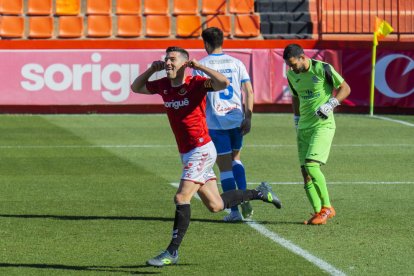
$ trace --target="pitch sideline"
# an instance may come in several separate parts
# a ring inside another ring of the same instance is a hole
[[[320,268],[322,270],[334,276],[346,276],[346,274],[325,261],[313,255],[309,252],[296,245],[292,242],[280,236],[276,233],[271,231],[264,226],[257,222],[253,220],[249,219],[244,221],[243,222],[260,233],[262,235],[290,251],[295,254],[301,257]],[[173,187],[178,188],[178,183],[170,183]],[[195,198],[200,199],[196,193]]]

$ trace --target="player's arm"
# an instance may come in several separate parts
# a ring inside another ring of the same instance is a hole
[[[336,96],[333,97],[329,99],[329,101],[318,108],[315,114],[322,119],[326,119],[328,118],[330,113],[333,112],[334,108],[340,105],[341,102],[348,97],[351,91],[350,86],[345,82],[347,81],[344,81],[338,86]]]
[[[242,90],[244,91],[245,95],[245,110],[244,119],[240,127],[242,135],[245,135],[250,132],[251,126],[251,120],[253,111],[254,99],[254,95],[252,85],[250,81],[246,81],[242,83]]]
[[[214,91],[219,91],[225,89],[230,83],[228,79],[222,74],[199,63],[196,59],[192,59],[192,60],[187,62],[187,66],[194,69],[194,70],[198,70],[206,74],[211,80],[211,86]]]
[[[158,71],[164,70],[165,66],[165,62],[163,61],[154,61],[149,68],[135,79],[131,86],[131,90],[135,93],[146,94],[154,94],[148,90],[147,91],[146,84],[151,75]]]
[[[292,106],[294,117],[294,123],[296,128],[298,128],[298,125],[300,117],[300,113],[299,109],[300,105],[299,98],[296,96],[292,96]]]
[[[337,92],[335,97],[338,101],[340,104],[344,100],[349,96],[351,91],[350,86],[345,82],[347,81],[343,81],[339,87],[338,86]]]

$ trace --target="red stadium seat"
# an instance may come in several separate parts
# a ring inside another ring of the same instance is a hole
[[[226,13],[227,1],[225,0],[202,0],[202,7],[201,12],[203,15],[216,14],[224,14]]]
[[[235,16],[235,31],[234,36],[237,37],[245,37],[243,38],[252,37],[256,37],[260,35],[260,18],[258,15],[254,14],[240,14]]]
[[[0,14],[13,15],[22,15],[23,13],[23,0],[0,0]]]
[[[229,12],[235,14],[243,14],[254,13],[254,0],[230,0],[229,5]]]
[[[179,37],[199,37],[201,34],[202,28],[201,21],[201,17],[196,15],[180,15],[176,17],[176,36]]]
[[[198,11],[198,0],[174,0],[173,13],[175,15],[196,15]]]
[[[171,20],[169,16],[163,15],[149,15],[147,16],[146,17],[146,36],[151,37],[169,37],[171,34]]]
[[[0,31],[0,35],[1,37],[12,38],[22,38],[24,35],[24,18],[19,16],[2,16],[1,18]]]
[[[115,34],[119,37],[139,37],[141,34],[141,16],[135,15],[118,15],[117,18],[117,34]]]
[[[144,15],[168,15],[169,11],[169,1],[167,0],[155,0],[157,1],[151,0],[144,0]]]
[[[108,37],[112,36],[112,18],[111,16],[103,15],[90,15],[88,16],[87,17],[87,37],[100,38]]]
[[[53,24],[53,17],[47,16],[32,16],[30,17],[29,18],[29,35],[28,33],[29,38],[41,38],[43,39],[48,38],[52,38],[54,25]]]
[[[83,35],[83,22],[84,18],[80,16],[60,16],[58,19],[59,24],[58,31],[58,38],[81,38]]]
[[[28,0],[27,5],[28,5],[27,10],[27,15],[51,15],[52,13],[52,0]]]
[[[206,24],[208,28],[211,27],[216,27],[222,30],[223,31],[223,35],[226,37],[230,36],[231,32],[231,20],[229,15],[208,15],[206,18]]]
[[[119,15],[137,15],[141,14],[141,1],[139,0],[116,0],[116,14]]]
[[[109,15],[111,12],[112,5],[111,0],[87,0],[87,8],[86,13],[89,15]]]

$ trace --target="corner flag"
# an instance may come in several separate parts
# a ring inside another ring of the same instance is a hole
[[[374,44],[377,45],[378,45],[378,38],[380,39],[384,38],[394,30],[392,26],[386,21],[377,17],[376,16],[376,20],[374,34]]]
[[[381,39],[385,37],[389,34],[394,30],[392,26],[386,21],[377,17],[376,18],[375,27],[373,39],[372,61],[371,81],[370,94],[370,115],[373,116],[374,110],[374,102],[375,80],[375,75],[376,55],[376,48],[378,44],[378,39]]]

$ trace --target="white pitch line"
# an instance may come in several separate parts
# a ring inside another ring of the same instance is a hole
[[[313,255],[309,252],[296,245],[292,242],[286,239],[271,231],[256,221],[250,219],[243,222],[257,231],[262,235],[268,238],[283,247],[295,254],[305,259],[321,269],[331,275],[338,276],[346,276],[346,274],[323,260]],[[177,188],[178,188],[178,183],[171,183],[169,184]],[[194,198],[200,199],[197,194]]]
[[[115,145],[108,144],[104,145],[0,145],[1,149],[53,149],[70,149],[75,148],[73,149],[92,148],[176,148],[176,145],[144,144],[130,144],[132,145],[125,144],[121,144]],[[333,145],[333,147],[414,147],[414,144],[343,144],[341,145]],[[243,147],[250,148],[270,148],[293,147],[297,147],[297,145],[268,144],[270,145],[247,145]]]
[[[359,185],[397,185],[414,184],[414,181],[333,181],[327,183],[330,185],[352,184]],[[267,182],[271,185],[303,185],[303,182]],[[260,184],[260,182],[249,182],[248,185],[256,185]]]
[[[405,121],[393,119],[386,117],[374,115],[371,117],[387,121],[389,121],[405,125],[409,126],[414,127],[414,124],[412,123],[407,122]]]

